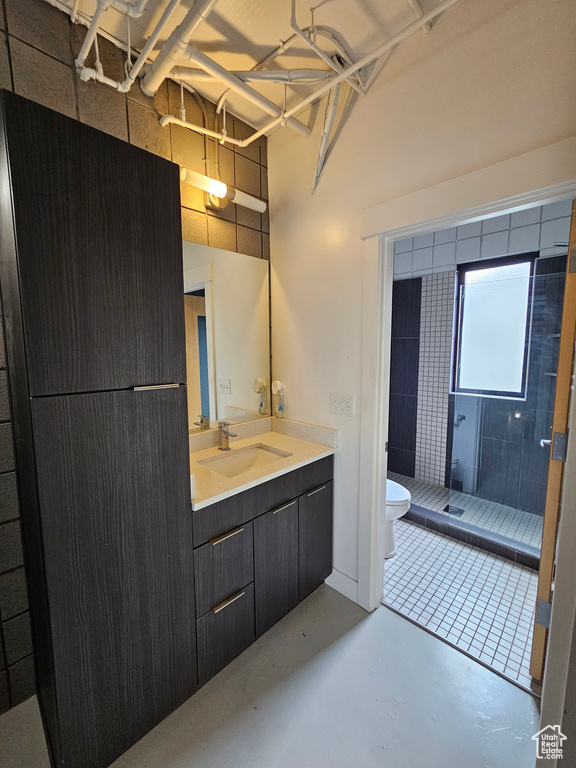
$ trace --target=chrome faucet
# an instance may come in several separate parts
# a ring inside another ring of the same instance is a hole
[[[219,450],[225,451],[230,450],[229,441],[229,437],[235,437],[238,435],[230,432],[229,429],[230,424],[226,421],[219,421],[219,441],[218,446]]]
[[[198,422],[194,422],[195,425],[200,426],[204,431],[204,429],[208,429],[210,426],[210,418],[211,417],[200,414],[199,417],[200,421]]]

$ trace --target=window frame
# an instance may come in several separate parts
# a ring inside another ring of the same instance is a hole
[[[458,264],[455,285],[455,298],[454,327],[452,353],[451,394],[524,401],[526,400],[528,381],[528,367],[531,338],[534,282],[536,260],[539,256],[539,252],[529,252],[521,254]],[[459,387],[461,344],[462,340],[463,296],[460,289],[465,283],[465,275],[469,272],[493,268],[510,266],[523,263],[530,263],[528,299],[526,312],[524,353],[522,368],[522,384],[520,392],[514,391],[486,390]]]

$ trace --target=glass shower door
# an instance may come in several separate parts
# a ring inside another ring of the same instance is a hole
[[[535,260],[532,276],[510,279],[509,284],[487,277],[482,286],[483,291],[515,295],[522,294],[518,280],[524,280],[528,298],[523,373],[516,376],[514,395],[492,391],[466,391],[464,386],[450,395],[449,430],[450,465],[448,469],[450,498],[445,510],[452,523],[533,554],[539,554],[542,533],[555,388],[565,275],[565,256]],[[458,299],[461,320],[463,306],[473,304],[479,288],[473,282],[460,285]],[[501,332],[517,339],[521,318],[505,323]],[[475,350],[472,346],[465,350],[459,349],[459,361],[467,354],[472,358]],[[488,314],[485,319],[488,337],[492,319]],[[466,335],[460,335],[460,347],[467,343]],[[521,303],[516,300],[516,311],[522,311]],[[505,336],[493,344],[509,340]],[[481,330],[482,317],[478,321]]]

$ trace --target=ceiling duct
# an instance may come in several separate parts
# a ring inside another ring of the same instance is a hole
[[[223,143],[244,147],[280,126],[287,126],[308,137],[312,129],[295,117],[323,97],[328,95],[312,191],[317,187],[329,150],[330,136],[336,124],[341,85],[346,83],[355,93],[365,96],[367,86],[362,74],[369,66],[421,29],[428,31],[433,20],[460,0],[444,0],[428,13],[423,13],[418,0],[406,0],[416,17],[415,21],[365,56],[356,60],[339,34],[329,27],[315,24],[315,9],[311,9],[311,25],[302,29],[296,21],[296,0],[291,0],[291,36],[251,69],[227,69],[205,53],[192,41],[195,31],[207,19],[219,0],[195,0],[180,23],[172,31],[153,62],[148,63],[164,30],[183,0],[168,0],[160,19],[155,25],[135,62],[131,62],[130,39],[130,22],[143,14],[149,0],[97,0],[97,5],[76,63],[79,76],[84,80],[97,80],[121,92],[127,92],[147,64],[141,83],[144,93],[152,97],[167,77],[186,84],[194,92],[194,86],[221,83],[223,87],[219,100],[214,129],[186,122],[184,116],[164,115],[160,117],[160,125],[178,124]],[[97,39],[104,13],[110,8],[126,16],[128,59],[126,63],[126,80],[118,83],[105,75],[97,53],[96,64],[93,69],[85,67],[86,58]],[[239,139],[228,135],[225,122],[227,95],[232,91],[272,118],[247,138]],[[326,66],[270,69],[271,64],[297,44],[304,45]],[[285,89],[279,104],[260,93],[257,86],[275,84]],[[311,88],[312,92],[288,106],[287,87]],[[74,5],[68,11],[75,19],[78,14],[78,0],[66,0]],[[48,0],[46,1],[61,6],[65,0]],[[221,112],[225,115],[221,129],[218,121]]]

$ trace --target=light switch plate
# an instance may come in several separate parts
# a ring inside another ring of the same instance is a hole
[[[218,379],[218,390],[219,394],[223,394],[230,395],[231,393],[231,379]]]
[[[330,412],[337,414],[351,417],[355,417],[355,412],[356,396],[353,394],[331,392],[330,395]]]

